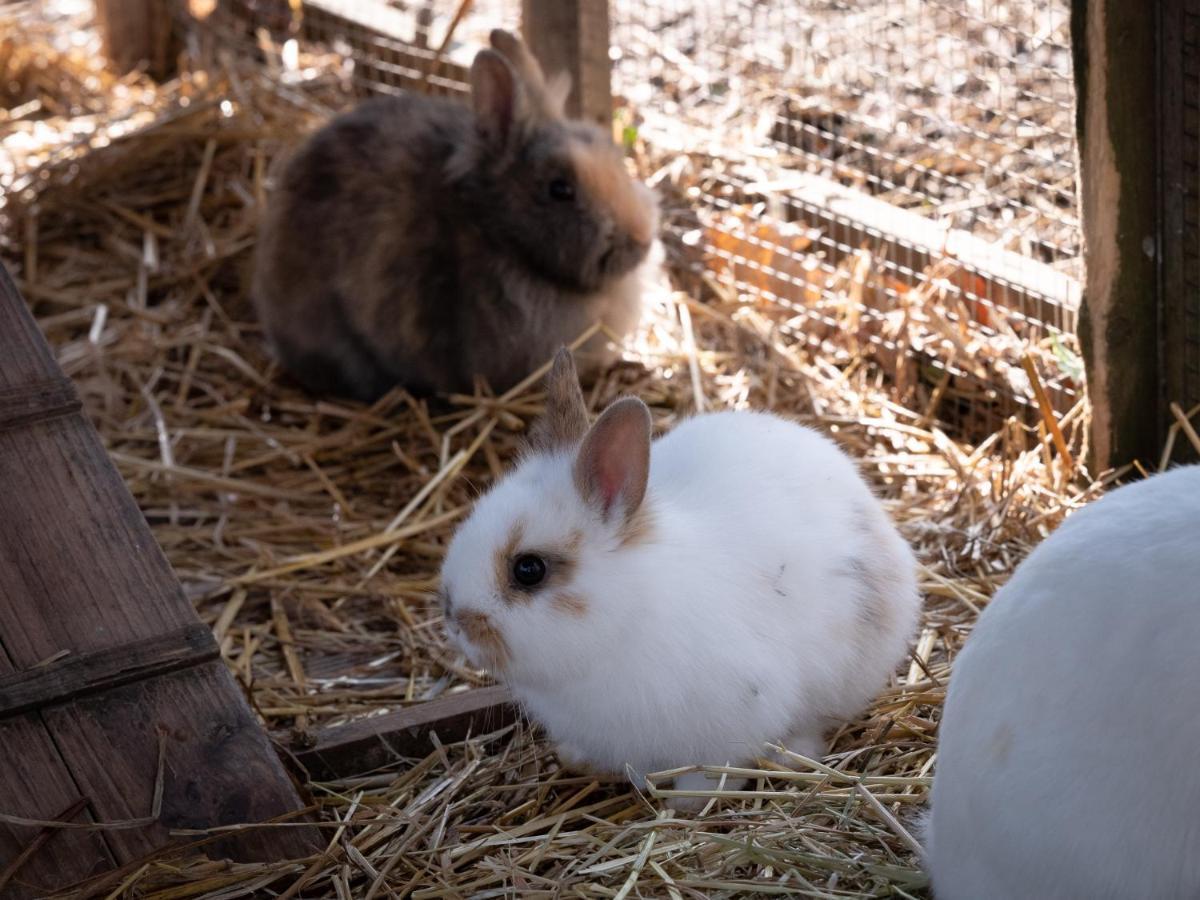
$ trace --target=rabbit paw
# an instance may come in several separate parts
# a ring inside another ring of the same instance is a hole
[[[673,789],[683,791],[715,791],[719,789],[724,791],[743,790],[747,784],[746,779],[726,779],[723,786],[717,778],[710,778],[703,772],[691,772],[674,778]],[[710,800],[710,796],[693,796],[687,797],[676,796],[663,799],[665,803],[679,812],[699,812]]]

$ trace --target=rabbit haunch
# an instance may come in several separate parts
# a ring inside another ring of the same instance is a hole
[[[1200,466],[1191,466],[1123,486],[1073,514],[1026,558],[986,607],[954,665],[939,732],[938,758],[926,844],[934,894],[940,900],[1187,898],[1200,898],[1200,558]]]
[[[399,383],[415,391],[469,390],[478,375],[502,391],[598,320],[620,336],[636,327],[645,288],[661,283],[657,206],[649,189],[628,175],[621,153],[598,127],[562,117],[565,81],[546,81],[536,61],[515,37],[499,30],[471,66],[472,103],[414,95],[369,100],[315,132],[286,165],[263,220],[252,292],[261,322],[281,363],[312,390],[372,398]],[[604,338],[596,338],[582,350],[590,366],[609,361]]]
[[[860,712],[904,656],[919,610],[914,557],[849,459],[829,439],[768,413],[730,412],[694,417],[652,444],[649,410],[630,397],[612,404],[590,429],[571,356],[563,351],[548,378],[547,412],[531,436],[529,451],[512,472],[479,501],[450,544],[443,570],[442,596],[448,631],[475,665],[492,668],[573,760],[597,769],[646,773],[682,765],[750,762],[772,740],[805,754],[821,754],[825,729]],[[482,646],[471,633],[478,616],[487,618],[492,646]],[[507,652],[500,659],[493,648],[501,640]]]

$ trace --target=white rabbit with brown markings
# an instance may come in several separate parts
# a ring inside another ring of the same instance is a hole
[[[728,412],[696,416],[652,443],[650,412],[639,399],[613,402],[590,428],[572,359],[562,350],[548,378],[547,409],[520,464],[477,503],[449,546],[442,573],[442,598],[448,632],[475,665],[492,670],[559,745],[564,760],[603,771],[648,773],[685,765],[750,763],[772,740],[810,756],[824,755],[826,729],[860,713],[904,657],[920,610],[914,555],[852,462],[830,439],[770,413]],[[704,786],[703,775],[678,779],[680,790]]]
[[[545,78],[536,60],[515,36],[498,30],[471,65],[471,106],[449,99],[410,94],[370,100],[314,133],[287,164],[269,202],[260,234],[252,292],[259,316],[276,356],[290,373],[312,390],[371,400],[398,383],[416,392],[471,390],[476,375],[485,377],[496,391],[506,389],[598,320],[621,337],[638,323],[643,289],[663,283],[656,203],[650,190],[628,174],[620,151],[600,128],[563,117],[567,83]],[[612,357],[603,332],[582,349],[593,367]]]

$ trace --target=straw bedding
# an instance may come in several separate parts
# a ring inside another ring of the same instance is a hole
[[[6,199],[3,255],[186,589],[265,722],[284,748],[313,728],[425,700],[486,682],[447,651],[431,591],[447,539],[475,496],[501,473],[543,400],[536,381],[498,399],[484,390],[428,407],[397,391],[370,407],[307,396],[272,366],[245,296],[246,270],[272,165],[287,146],[347,101],[344,71],[337,58],[302,54],[296,70],[210,59],[162,87],[100,73],[87,46],[54,49],[64,30],[18,5],[7,9],[0,52],[7,112],[0,114]],[[587,390],[593,410],[626,391],[645,398],[662,430],[698,409],[771,408],[834,435],[861,463],[921,556],[926,613],[913,656],[864,716],[839,730],[828,758],[755,770],[750,792],[714,799],[700,816],[675,815],[667,795],[639,794],[620,781],[566,773],[533,728],[522,725],[460,744],[434,747],[426,757],[344,782],[306,785],[329,840],[326,853],[299,861],[231,865],[184,852],[137,865],[70,894],[77,897],[173,897],[744,896],[796,893],[814,897],[924,896],[914,821],[932,779],[937,721],[951,661],[988,598],[1032,545],[1100,487],[1079,467],[1087,415],[1081,405],[1062,420],[1065,461],[1049,433],[1013,422],[974,447],[938,429],[927,395],[899,403],[895,385],[846,342],[835,360],[780,336],[789,313],[760,298],[736,296],[693,274],[660,297],[622,362]],[[660,179],[669,218],[693,218],[682,176]],[[672,243],[668,256],[679,275],[696,261],[693,249]],[[643,175],[666,164],[644,147]]]

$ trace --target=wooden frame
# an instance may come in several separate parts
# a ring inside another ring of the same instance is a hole
[[[611,66],[609,56],[609,13],[607,0],[522,0],[522,29],[525,40],[548,75],[564,71],[571,77],[572,87],[567,103],[567,115],[592,121],[607,129],[612,128]]]
[[[1084,312],[1080,328],[1094,410],[1093,449],[1097,470],[1138,461],[1157,468],[1159,454],[1172,427],[1178,432],[1180,416],[1200,405],[1200,220],[1200,109],[1196,100],[1200,84],[1200,0],[1159,0],[1149,8],[1116,0],[1072,0],[1072,36],[1078,101],[1077,119],[1087,271]],[[1200,458],[1200,448],[1179,440],[1176,459]]]
[[[172,843],[171,830],[264,821],[303,810],[303,804],[264,732],[222,660],[210,630],[200,623],[131,497],[6,272],[0,266],[0,747],[5,748],[0,780],[0,890],[4,897],[36,896],[137,859]],[[206,853],[248,859],[303,857],[317,847],[316,829],[292,827],[270,831],[249,830],[210,843]],[[59,829],[43,823],[62,818],[101,824],[97,829]]]

